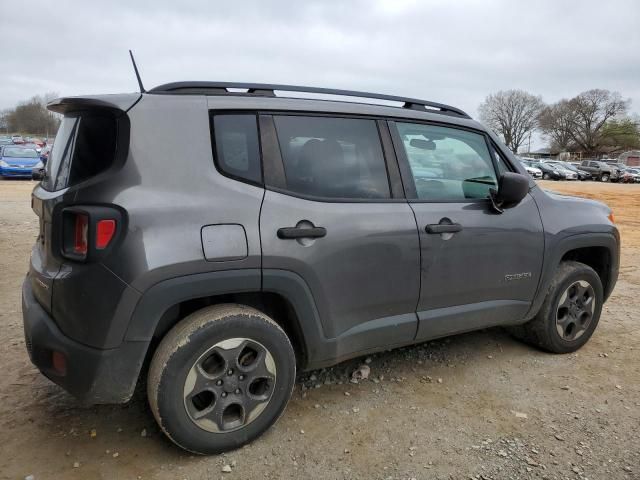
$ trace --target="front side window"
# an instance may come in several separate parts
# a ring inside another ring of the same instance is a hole
[[[418,199],[436,201],[462,201],[488,198],[490,188],[497,188],[496,174],[484,136],[473,132],[453,128],[430,125],[397,122],[395,125],[405,151],[415,185]]]
[[[257,125],[257,119],[255,114],[218,114],[212,116],[213,135],[215,147],[215,158],[218,169],[229,176],[255,183],[262,184],[262,172],[259,147],[259,139]]]
[[[297,116],[273,116],[284,166],[287,189],[292,192],[315,197],[354,199],[385,199],[390,197],[389,183],[377,126],[374,120],[362,119]]]

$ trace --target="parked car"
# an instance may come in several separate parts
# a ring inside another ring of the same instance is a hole
[[[21,144],[25,143],[23,137],[19,135],[13,135],[11,139],[13,144]]]
[[[5,145],[12,145],[13,143],[12,139],[9,137],[1,137],[0,140],[0,146]]]
[[[42,161],[45,165],[49,157],[51,150],[53,147],[53,143],[48,143],[43,146],[43,147],[40,153],[40,157]]]
[[[574,172],[578,175],[578,180],[583,181],[591,179],[591,175],[590,174],[579,169],[575,164],[565,161],[559,161],[560,165],[561,164],[567,169]]]
[[[551,165],[548,165],[542,162],[533,160],[523,160],[523,164],[539,169],[542,173],[542,179],[547,180],[565,180],[565,173],[563,173],[563,170],[557,168]]]
[[[42,150],[42,147],[35,143],[31,142],[26,142],[28,143],[24,143],[22,146],[26,148],[31,148],[35,149],[38,154],[40,154]]]
[[[541,179],[543,175],[542,170],[539,169],[530,165],[526,162],[521,159],[520,158],[520,162],[530,176],[535,179]]]
[[[326,367],[352,357],[481,328],[506,325],[519,338],[552,353],[573,353],[589,340],[618,278],[619,237],[610,208],[600,202],[549,193],[538,186],[499,138],[458,108],[428,101],[358,92],[277,85],[183,82],[158,86],[145,93],[64,98],[51,102],[48,108],[64,116],[42,181],[33,189],[32,205],[41,225],[22,292],[25,341],[32,362],[50,379],[90,404],[127,402],[144,374],[152,413],[170,440],[189,451],[206,454],[237,448],[257,438],[281,416],[293,389],[297,371]],[[275,93],[291,91],[347,97],[347,101],[278,97]],[[374,105],[375,100],[392,100],[405,107]],[[354,95],[372,100],[369,104],[348,102]]]
[[[623,172],[620,180],[625,183],[640,183],[640,168],[625,168]]]
[[[578,168],[583,171],[591,175],[592,179],[607,182],[619,179],[619,172],[617,168],[602,161],[590,160],[583,160]]]
[[[14,177],[31,178],[32,174],[32,170],[40,161],[39,155],[35,149],[22,147],[21,146],[5,145],[0,151],[0,178],[5,177]]]
[[[579,180],[579,175],[577,171],[570,168],[563,162],[554,160],[544,160],[543,163],[552,167],[556,169],[561,172],[564,176],[564,180]]]

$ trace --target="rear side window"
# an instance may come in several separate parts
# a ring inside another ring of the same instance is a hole
[[[115,161],[118,132],[117,119],[108,113],[85,113],[64,116],[55,138],[53,147],[46,165],[46,175],[42,182],[43,189],[51,190],[59,190],[74,185],[90,178],[108,169]]]
[[[297,116],[273,116],[284,166],[287,189],[292,192],[316,197],[354,199],[385,199],[390,197],[390,192],[387,172],[377,126],[374,120],[361,119]]]
[[[214,156],[217,168],[223,173],[233,178],[258,184],[262,184],[262,172],[260,159],[259,140],[257,125],[257,118],[255,114],[217,114],[212,116],[212,121],[214,149]]]

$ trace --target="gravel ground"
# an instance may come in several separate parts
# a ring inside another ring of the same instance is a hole
[[[286,412],[276,426],[251,445],[226,455],[203,457],[188,455],[175,447],[158,431],[141,390],[128,405],[88,407],[80,404],[37,372],[28,359],[23,339],[19,292],[38,225],[28,203],[33,182],[0,181],[0,305],[0,360],[4,373],[0,378],[0,479],[23,479],[31,474],[36,480],[64,478],[173,479],[317,478],[344,479],[640,479],[640,328],[638,323],[640,272],[640,185],[544,182],[546,188],[602,199],[612,206],[623,235],[622,269],[618,285],[602,314],[601,323],[590,342],[574,355],[549,355],[519,343],[499,329],[481,331],[362,358],[301,376]],[[351,373],[363,363],[371,369],[369,379],[350,384]]]

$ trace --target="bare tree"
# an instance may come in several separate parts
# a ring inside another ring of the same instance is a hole
[[[60,122],[58,115],[48,111],[45,104],[57,95],[53,93],[49,93],[44,96],[34,96],[29,100],[21,103],[14,109],[8,112],[6,119],[8,131],[38,134],[47,134],[55,132]]]
[[[568,102],[572,111],[570,132],[573,140],[580,149],[589,153],[596,152],[602,143],[603,138],[601,134],[606,122],[614,117],[626,113],[630,100],[623,100],[619,93],[601,89],[594,89],[582,93]]]
[[[572,144],[574,143],[571,130],[573,119],[573,112],[569,100],[562,100],[555,104],[545,107],[541,112],[539,116],[539,126],[550,142],[552,150],[565,151],[571,148]]]
[[[540,96],[535,96],[521,90],[508,90],[489,95],[479,107],[481,121],[503,138],[506,145],[515,153],[525,140],[537,127],[538,117],[544,105]]]

